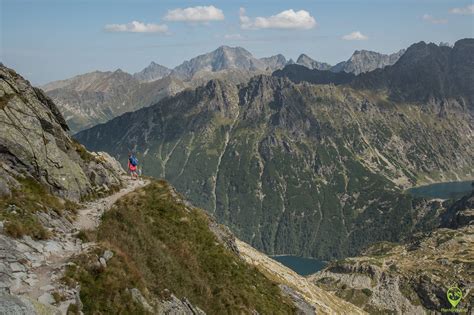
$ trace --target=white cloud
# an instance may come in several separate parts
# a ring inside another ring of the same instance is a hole
[[[224,39],[235,40],[242,40],[245,38],[240,34],[225,34],[224,37]]]
[[[448,20],[446,19],[440,19],[436,18],[431,15],[427,14],[425,14],[422,16],[422,20],[426,22],[428,22],[434,24],[447,24],[448,22]]]
[[[217,21],[224,20],[225,17],[222,10],[215,7],[211,5],[212,6],[203,6],[189,7],[184,9],[180,8],[169,10],[164,19],[168,21],[175,21],[197,23],[204,23],[212,21]]]
[[[246,15],[244,8],[240,8],[240,24],[242,29],[309,29],[314,28],[317,24],[316,20],[311,16],[309,12],[304,10],[296,11],[292,9],[283,11],[275,15],[267,17],[257,17],[252,19]]]
[[[104,29],[109,32],[121,32],[142,33],[167,33],[168,29],[167,25],[154,24],[150,23],[148,24],[136,21],[131,22],[126,24],[110,24],[106,25]]]
[[[454,14],[469,15],[473,15],[474,13],[474,5],[472,4],[470,5],[465,6],[467,7],[456,8],[452,8],[450,11],[450,13]]]
[[[343,36],[342,37],[343,40],[368,40],[368,36],[367,36],[363,34],[359,31],[355,31],[351,33]]]

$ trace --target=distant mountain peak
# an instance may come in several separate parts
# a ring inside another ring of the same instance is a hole
[[[264,61],[256,58],[248,51],[241,47],[232,47],[223,45],[213,51],[203,54],[184,62],[172,70],[172,75],[180,79],[185,81],[193,79],[198,73],[207,72],[220,72],[218,71],[233,69],[241,71],[250,71],[265,70],[267,66]]]
[[[326,63],[317,61],[313,59],[307,55],[303,53],[297,58],[296,64],[298,64],[306,67],[310,69],[323,70],[329,70],[332,66]]]
[[[153,61],[151,61],[151,63],[145,68],[141,71],[134,74],[134,78],[142,82],[150,82],[158,80],[168,75],[171,71],[172,70],[168,68]]]
[[[340,62],[331,68],[331,71],[336,72],[343,72],[353,73],[357,75],[363,73],[372,71],[379,68],[384,68],[385,66],[392,65],[402,56],[405,51],[404,49],[395,53],[387,55],[379,53],[374,51],[366,50],[356,50],[347,61]]]
[[[439,46],[433,43],[418,42],[410,46],[398,60],[390,67],[364,74],[358,77],[354,82],[354,86],[358,87],[389,91],[391,98],[401,101],[407,101],[426,102],[430,100],[441,102],[442,107],[446,107],[451,97],[461,104],[455,105],[473,112],[474,96],[474,89],[472,83],[474,79],[474,73],[472,65],[474,61],[474,39],[458,40],[453,47],[447,46]]]

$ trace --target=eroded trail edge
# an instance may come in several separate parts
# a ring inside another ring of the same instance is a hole
[[[150,181],[144,180],[130,180],[128,176],[123,178],[124,187],[119,191],[109,196],[85,203],[83,208],[79,209],[76,220],[72,223],[55,213],[40,213],[40,219],[43,224],[51,228],[54,232],[54,236],[47,240],[34,240],[27,236],[20,239],[12,239],[0,233],[0,292],[4,293],[1,298],[10,300],[16,311],[22,311],[28,313],[35,313],[35,309],[44,309],[45,312],[53,314],[65,314],[69,305],[78,301],[78,288],[67,288],[60,280],[64,273],[66,267],[72,257],[94,246],[96,243],[84,243],[77,237],[77,233],[82,230],[91,230],[98,227],[102,214],[109,209],[119,199],[125,195],[139,188],[147,185]],[[57,301],[57,297],[61,297],[62,301]]]

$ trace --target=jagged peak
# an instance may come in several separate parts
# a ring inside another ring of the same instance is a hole
[[[307,55],[308,54],[303,53],[299,55],[297,59],[296,63],[301,63],[305,60],[308,60],[312,62],[315,61],[315,60]]]

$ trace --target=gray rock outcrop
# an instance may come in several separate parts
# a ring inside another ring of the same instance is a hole
[[[136,73],[133,75],[135,79],[140,80],[138,81],[149,82],[154,81],[162,78],[168,75],[171,71],[171,69],[151,61],[150,65],[145,68],[141,71]]]
[[[359,50],[355,51],[351,57],[346,61],[341,62],[332,67],[330,70],[334,72],[343,72],[353,73],[357,75],[363,73],[372,71],[376,69],[383,68],[386,66],[395,64],[398,60],[405,52],[404,49],[389,55],[373,52],[375,51]]]
[[[311,58],[305,54],[301,54],[298,58],[296,62],[296,64],[298,64],[306,67],[310,69],[323,70],[330,70],[331,66],[331,65],[328,64],[323,62],[319,62]]]
[[[174,295],[172,293],[168,299],[161,302],[161,307],[158,314],[169,315],[204,315],[207,314],[198,307],[194,306],[185,298],[181,300]]]
[[[99,159],[88,152],[68,135],[68,127],[63,117],[53,102],[39,89],[33,87],[24,79],[11,69],[0,66],[0,160],[2,176],[0,180],[0,186],[2,194],[7,194],[18,176],[31,176],[44,185],[53,193],[69,199],[77,200],[90,194],[97,188],[120,186],[120,176],[117,172],[117,167],[108,163],[109,157],[102,155],[104,159]]]

